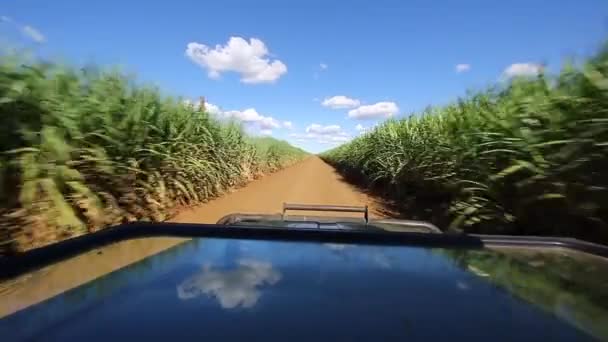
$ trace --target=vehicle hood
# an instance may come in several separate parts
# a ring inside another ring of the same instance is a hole
[[[38,339],[62,341],[133,340],[305,340],[333,339],[342,340],[433,340],[462,339],[487,341],[507,337],[511,340],[591,340],[591,335],[580,326],[523,299],[488,280],[488,270],[478,269],[467,261],[468,251],[408,247],[204,238],[197,238],[114,272],[0,320],[0,333],[4,341]]]

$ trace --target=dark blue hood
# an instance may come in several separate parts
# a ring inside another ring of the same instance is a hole
[[[525,301],[486,279],[486,272],[462,262],[462,252],[427,248],[269,241],[256,241],[206,238],[184,243],[0,320],[0,335],[3,341],[24,340],[74,341],[229,340],[410,340],[418,341],[441,340],[552,340],[579,340],[592,339],[585,332],[555,315]]]

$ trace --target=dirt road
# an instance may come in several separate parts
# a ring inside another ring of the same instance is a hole
[[[214,223],[223,216],[232,213],[277,213],[281,211],[283,202],[306,204],[346,205],[369,205],[371,217],[381,217],[379,202],[367,196],[344,182],[334,169],[314,155],[292,166],[257,180],[207,203],[182,212],[170,221],[177,222],[204,223]],[[42,301],[116,270],[155,254],[186,240],[175,238],[148,238],[124,241],[105,247],[101,251],[93,250],[70,259],[7,282],[0,283],[0,318]],[[314,215],[337,215],[334,213],[323,213],[315,212]]]
[[[170,221],[186,223],[214,223],[225,215],[238,212],[245,213],[279,213],[284,202],[307,204],[344,205],[370,206],[370,215],[374,217],[382,216],[378,210],[380,207],[379,202],[362,193],[352,186],[343,181],[341,176],[330,166],[317,157],[312,156],[292,166],[252,182],[246,186],[203,205],[184,211]],[[338,215],[335,213],[318,213],[314,215]]]

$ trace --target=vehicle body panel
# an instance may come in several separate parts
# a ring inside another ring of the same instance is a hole
[[[505,237],[454,236],[445,234],[397,233],[384,231],[232,226],[165,224],[134,224],[116,228],[52,246],[10,260],[0,260],[1,275],[5,276],[40,267],[40,260],[59,260],[75,253],[130,238],[165,236],[193,237],[190,241],[106,275],[42,302],[0,319],[0,333],[6,341],[42,338],[46,340],[173,339],[187,340],[216,339],[255,339],[422,340],[445,339],[492,340],[502,337],[520,340],[582,340],[608,337],[605,326],[608,309],[605,281],[599,274],[608,274],[602,246],[566,239],[533,239]],[[524,257],[528,252],[559,256],[530,261]],[[515,251],[518,239],[525,253]],[[563,271],[558,265],[572,265]]]
[[[485,280],[482,272],[475,273],[460,264],[462,257],[447,248],[430,249],[418,247],[208,238],[197,238],[190,241],[0,320],[0,334],[9,341],[27,339],[96,341],[117,339],[150,340],[252,339],[256,340],[319,339],[413,340],[462,339],[488,341],[504,334],[515,340],[583,340],[592,338],[588,334]]]

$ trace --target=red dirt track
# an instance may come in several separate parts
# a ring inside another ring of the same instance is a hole
[[[381,206],[370,197],[343,181],[340,175],[329,165],[316,156],[312,156],[287,168],[252,182],[243,187],[210,202],[182,212],[169,221],[185,223],[215,223],[222,217],[231,213],[262,213],[271,214],[281,212],[283,202],[305,204],[370,206],[371,217],[382,217],[378,210]],[[347,216],[343,213],[325,213],[321,212],[311,213],[304,212],[303,214]]]

